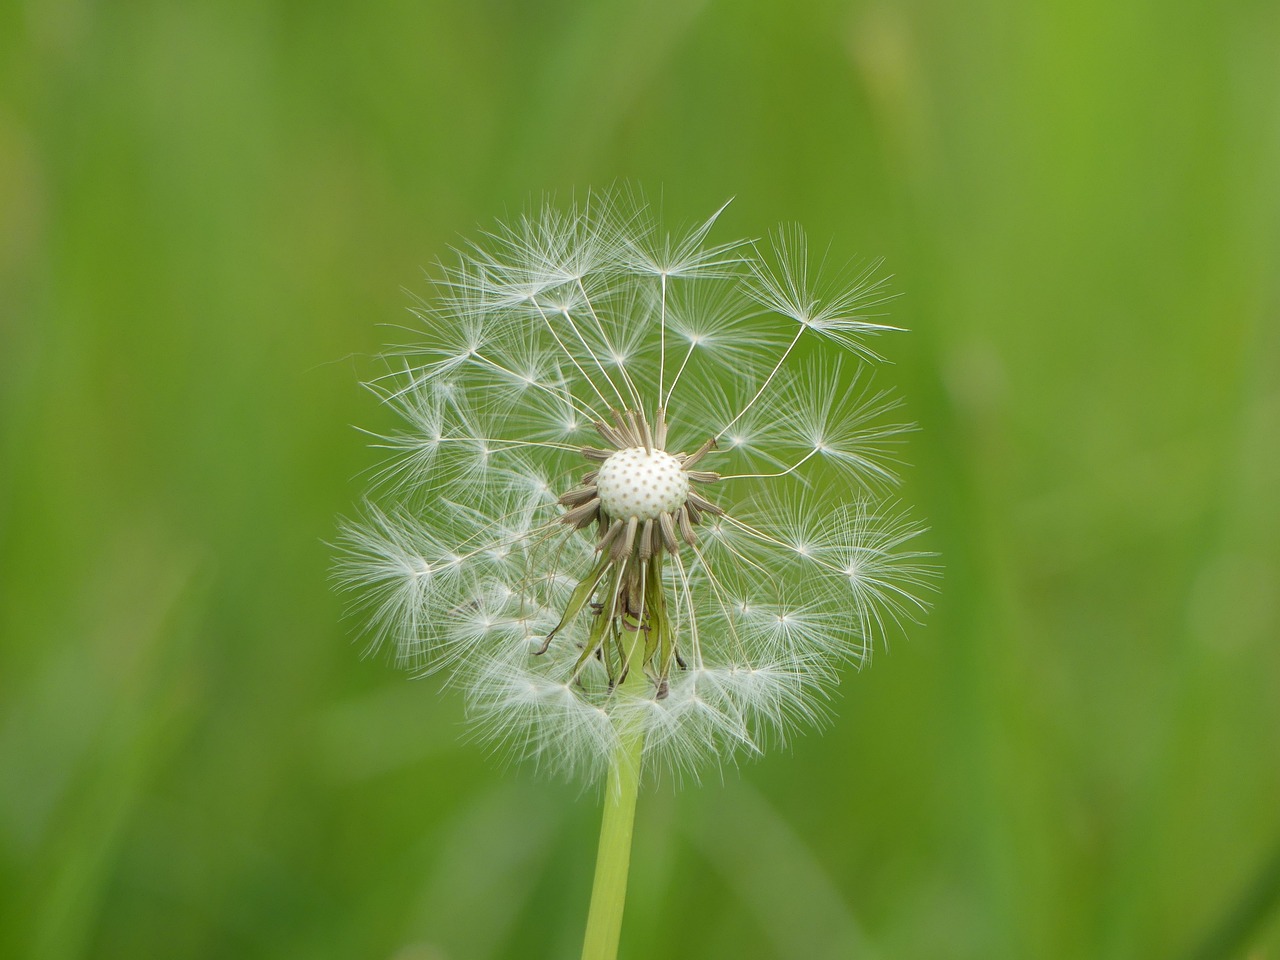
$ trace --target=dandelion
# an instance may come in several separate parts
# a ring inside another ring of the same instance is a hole
[[[400,663],[419,672],[445,671],[463,690],[479,735],[544,767],[609,777],[599,863],[585,956],[613,956],[617,943],[636,790],[642,768],[691,775],[822,721],[842,663],[863,664],[888,630],[921,614],[932,569],[912,541],[919,530],[888,497],[905,425],[893,421],[894,397],[870,384],[886,295],[874,267],[830,284],[811,264],[802,233],[784,229],[766,243],[709,241],[720,211],[682,235],[666,233],[641,200],[595,193],[562,211],[549,204],[466,245],[438,275],[435,296],[416,305],[420,341],[398,352],[372,389],[404,418],[402,431],[375,439],[390,452],[361,520],[344,525],[337,575],[368,614],[373,647],[389,646]]]

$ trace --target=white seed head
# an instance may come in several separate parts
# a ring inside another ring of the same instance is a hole
[[[689,491],[689,481],[678,459],[663,450],[647,450],[643,447],[630,447],[614,453],[601,465],[596,482],[601,509],[612,517],[625,520],[634,517],[641,521],[655,519],[663,512],[674,514],[686,502]]]
[[[402,350],[370,387],[405,423],[376,444],[390,453],[359,521],[344,524],[336,576],[370,624],[371,646],[390,646],[399,662],[419,672],[441,671],[464,690],[468,714],[487,741],[555,769],[602,774],[621,743],[642,736],[645,768],[696,773],[699,764],[750,754],[820,720],[843,665],[864,663],[878,640],[921,614],[934,569],[912,543],[920,529],[886,498],[905,427],[884,421],[894,402],[870,383],[876,357],[867,340],[889,329],[875,318],[884,291],[869,271],[838,279],[810,273],[803,234],[785,230],[769,243],[707,241],[720,212],[684,233],[669,234],[636,197],[612,191],[560,209],[549,203],[465,246],[438,276],[435,298],[416,304],[420,341]]]

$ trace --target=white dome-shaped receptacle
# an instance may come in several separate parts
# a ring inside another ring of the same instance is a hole
[[[685,504],[689,490],[689,480],[680,463],[675,457],[661,450],[650,451],[641,446],[621,450],[609,457],[599,468],[596,483],[601,510],[612,518],[626,520],[634,516],[641,521],[655,519],[663,512],[673,513]]]

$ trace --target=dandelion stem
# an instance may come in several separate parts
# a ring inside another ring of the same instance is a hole
[[[609,772],[591,903],[583,949],[582,960],[614,960],[617,954],[627,885],[641,750],[643,743],[642,736],[636,735],[620,746],[614,758]]]
[[[610,764],[606,788],[595,875],[582,956],[582,960],[616,960],[627,888],[635,809],[639,782],[644,737],[641,729],[623,732]],[[642,667],[644,648],[642,631],[635,631],[631,636],[630,669],[614,696],[644,696],[650,683]]]

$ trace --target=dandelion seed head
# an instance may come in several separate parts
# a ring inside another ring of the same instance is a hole
[[[342,525],[335,575],[368,628],[370,649],[391,649],[397,662],[422,673],[440,672],[462,689],[478,737],[551,771],[598,774],[623,738],[642,736],[647,768],[696,777],[702,766],[753,755],[827,718],[827,698],[843,664],[866,662],[875,644],[922,614],[933,574],[927,554],[912,546],[920,528],[882,494],[895,483],[896,449],[908,427],[888,420],[898,402],[872,384],[870,338],[889,329],[875,313],[886,294],[874,268],[843,278],[812,266],[802,232],[784,229],[767,244],[710,241],[721,210],[686,231],[668,231],[640,198],[614,191],[561,207],[548,203],[464,245],[437,272],[435,297],[414,304],[420,340],[397,351],[369,388],[404,421],[400,431],[373,438],[389,459],[378,469],[361,518]]]

